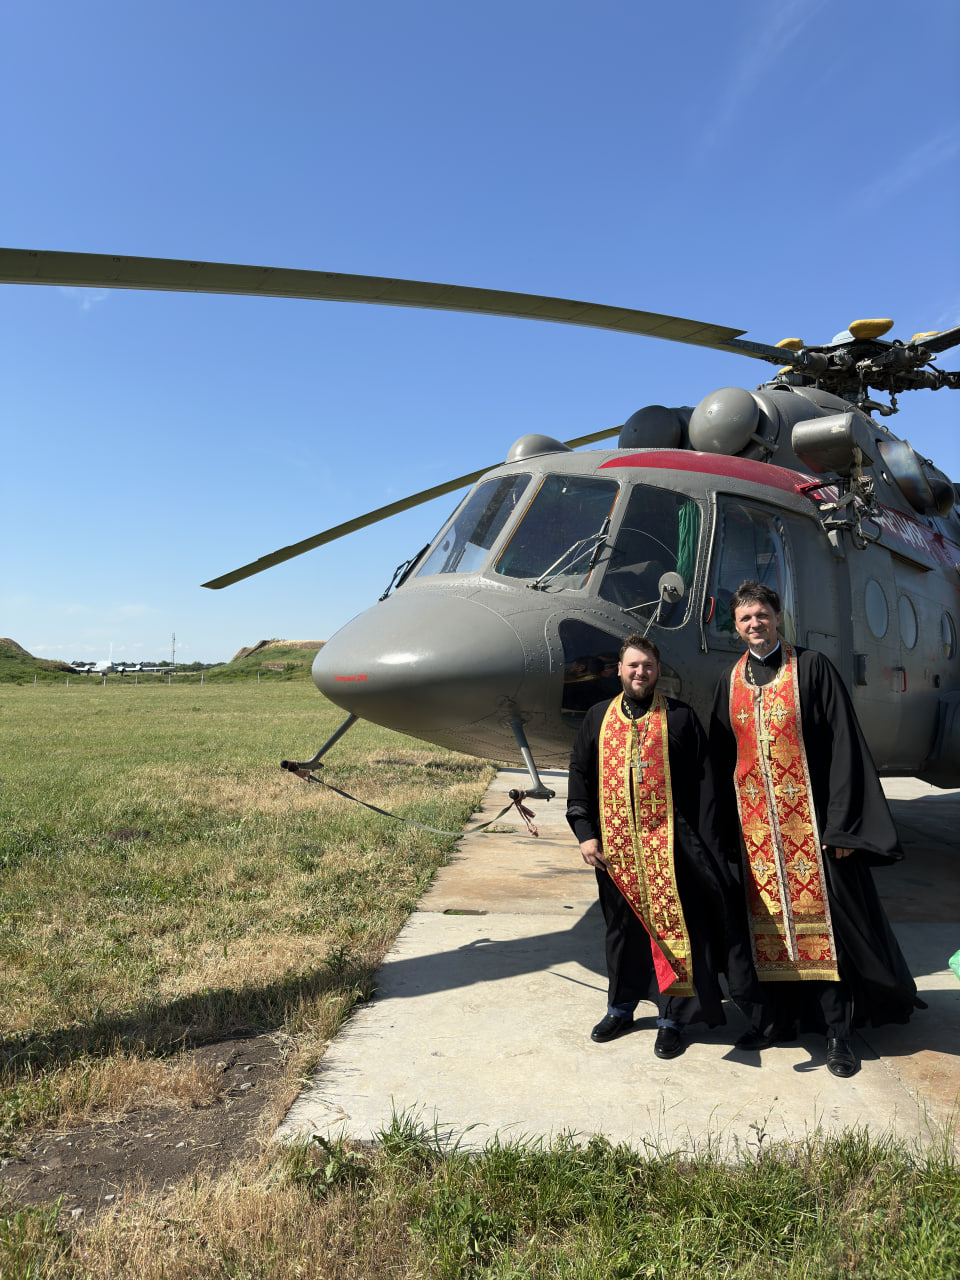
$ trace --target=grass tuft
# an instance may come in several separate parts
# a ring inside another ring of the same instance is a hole
[[[60,1231],[58,1225],[60,1206],[59,1202],[52,1205],[16,1209],[12,1206],[0,1204],[0,1275],[6,1280],[44,1280],[57,1274],[61,1263],[68,1251],[68,1243]]]

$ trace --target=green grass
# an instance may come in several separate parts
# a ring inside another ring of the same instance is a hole
[[[799,1147],[785,1147],[760,1159],[725,1165],[710,1154],[642,1153],[595,1138],[585,1145],[561,1137],[547,1148],[537,1143],[492,1146],[479,1155],[428,1160],[416,1181],[404,1179],[417,1211],[410,1228],[430,1275],[450,1280],[473,1273],[506,1278],[529,1275],[612,1278],[695,1276],[806,1277],[845,1276],[951,1276],[960,1273],[960,1193],[955,1162],[945,1152],[911,1158],[905,1151],[850,1133],[837,1139],[814,1138]],[[392,1177],[398,1136],[385,1135],[387,1158],[381,1177]]]
[[[356,1001],[367,995],[376,965],[454,841],[392,822],[282,772],[280,758],[309,756],[343,718],[303,679],[137,685],[121,680],[0,686],[0,741],[4,766],[0,804],[0,1148],[14,1155],[37,1129],[76,1124],[163,1091],[185,1048],[247,1028],[282,1031],[293,1048],[278,1110]],[[602,1141],[495,1144],[480,1152],[451,1149],[409,1117],[399,1117],[369,1148],[332,1141],[263,1151],[216,1182],[199,1176],[155,1196],[124,1196],[115,1210],[65,1232],[55,1206],[0,1205],[0,1277],[199,1277],[544,1277],[588,1280],[627,1277],[754,1277],[763,1280],[909,1276],[924,1280],[960,1274],[960,1170],[947,1144],[926,1154],[853,1132],[778,1148],[759,1140],[734,1163],[705,1152],[636,1151]],[[458,830],[476,805],[491,771],[481,763],[360,724],[330,753],[330,779],[376,804],[446,830]]]
[[[279,769],[280,758],[311,755],[343,717],[306,682],[246,683],[197,686],[119,683],[0,688],[0,739],[6,767],[0,802],[0,960],[3,976],[0,1031],[0,1114],[55,1121],[57,1093],[39,1089],[43,1073],[118,1052],[156,1053],[221,1035],[231,1026],[280,1027],[295,1032],[314,1021],[322,1005],[327,1029],[367,987],[373,968],[454,842],[374,815]],[[359,724],[330,757],[330,779],[383,807],[446,830],[458,830],[477,804],[489,773],[486,765]]]
[[[136,1276],[143,1280],[236,1277],[421,1277],[437,1280],[513,1280],[527,1277],[599,1280],[742,1278],[746,1280],[944,1280],[960,1273],[960,1170],[945,1149],[920,1154],[855,1133],[765,1151],[763,1157],[724,1164],[709,1153],[640,1152],[595,1138],[584,1144],[563,1136],[551,1142],[494,1143],[478,1154],[452,1150],[410,1117],[398,1117],[367,1147],[318,1137],[313,1143],[277,1150],[225,1187],[198,1180],[161,1198],[140,1201],[65,1239],[50,1209],[10,1211],[0,1235],[0,1275],[13,1276]]]

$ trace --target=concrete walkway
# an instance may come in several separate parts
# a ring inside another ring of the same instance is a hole
[[[482,1146],[498,1133],[505,1138],[602,1133],[615,1142],[674,1149],[710,1143],[723,1152],[755,1152],[758,1143],[853,1126],[925,1142],[937,1139],[957,1113],[960,1084],[960,985],[946,962],[960,946],[960,792],[943,793],[913,780],[894,780],[885,786],[908,856],[901,865],[876,872],[877,883],[928,1010],[918,1012],[908,1026],[865,1030],[854,1039],[863,1067],[853,1079],[841,1082],[825,1070],[823,1038],[811,1036],[758,1053],[737,1052],[732,1044],[746,1024],[728,1001],[728,1025],[710,1032],[694,1027],[684,1055],[666,1063],[654,1058],[655,1009],[641,1004],[634,1031],[604,1046],[591,1043],[588,1032],[606,1010],[602,928],[593,872],[585,867],[564,819],[566,775],[544,774],[557,799],[532,803],[541,835],[536,840],[509,814],[491,835],[474,831],[506,804],[509,788],[523,785],[525,774],[505,769],[495,779],[449,866],[441,870],[380,968],[374,1000],[359,1008],[326,1052],[313,1083],[299,1096],[277,1133],[279,1139],[337,1134],[368,1140],[389,1124],[393,1113],[409,1113],[472,1146]]]

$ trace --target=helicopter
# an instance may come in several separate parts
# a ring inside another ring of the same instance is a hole
[[[246,294],[456,310],[594,327],[712,348],[780,366],[754,390],[724,386],[689,406],[645,405],[619,426],[564,442],[536,433],[518,438],[502,463],[432,487],[279,550],[203,584],[216,590],[447,493],[472,486],[431,542],[398,567],[380,601],[341,628],[318,652],[312,668],[314,683],[348,717],[310,760],[282,763],[306,775],[359,718],[471,755],[527,767],[531,796],[552,797],[538,770],[566,767],[575,734],[589,705],[618,693],[617,656],[623,637],[642,630],[664,651],[660,687],[707,716],[718,677],[743,652],[727,608],[731,595],[746,577],[771,585],[781,596],[786,639],[824,652],[841,672],[881,775],[916,776],[942,788],[960,784],[960,520],[954,483],[885,424],[906,391],[960,388],[960,373],[937,369],[936,356],[960,343],[960,327],[887,340],[892,320],[858,320],[824,345],[789,338],[772,345],[746,340],[743,330],[655,313],[540,296],[415,281],[215,263],[2,249],[0,282]],[[615,447],[577,451],[617,435]]]

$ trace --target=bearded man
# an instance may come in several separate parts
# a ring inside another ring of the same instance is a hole
[[[634,634],[623,643],[618,670],[623,690],[612,701],[595,704],[586,713],[570,762],[567,819],[579,843],[584,862],[595,868],[606,933],[608,1000],[606,1016],[592,1029],[592,1039],[603,1044],[629,1031],[638,1002],[648,1000],[658,1005],[656,1056],[667,1060],[684,1052],[683,1028],[699,1020],[713,1026],[725,1022],[718,974],[725,971],[732,996],[745,1005],[758,998],[739,892],[716,838],[713,790],[704,731],[690,706],[656,692],[660,671],[659,650],[650,640]]]
[[[737,1044],[756,1051],[795,1037],[797,1026],[826,1033],[826,1065],[832,1074],[846,1079],[859,1068],[850,1041],[853,1025],[905,1022],[922,1002],[877,895],[870,867],[893,863],[903,856],[876,770],[840,674],[822,653],[792,646],[780,635],[781,605],[777,592],[755,581],[745,581],[731,597],[730,610],[737,632],[749,649],[717,686],[709,742],[716,772],[720,829],[728,846],[740,843],[754,961],[763,996],[753,1027]]]

